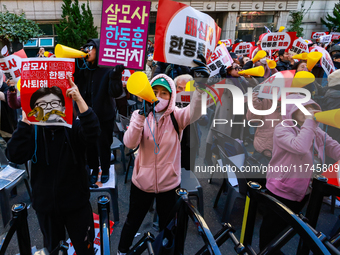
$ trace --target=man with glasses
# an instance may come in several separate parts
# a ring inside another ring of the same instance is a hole
[[[101,179],[101,183],[106,183],[109,179],[109,174],[111,155],[111,151],[110,147],[113,141],[113,128],[116,111],[116,106],[114,98],[121,96],[123,92],[122,80],[122,73],[124,69],[124,65],[118,65],[113,68],[104,68],[98,66],[99,43],[99,39],[90,39],[82,48],[88,55],[82,66],[74,73],[75,81],[81,94],[85,101],[94,111],[97,115],[100,123],[101,134],[97,143],[95,144],[89,144],[87,150],[87,161],[88,165],[93,171],[90,177],[90,183],[93,184],[97,181],[100,164],[102,172]]]

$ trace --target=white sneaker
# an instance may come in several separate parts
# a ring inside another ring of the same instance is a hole
[[[113,153],[111,153],[111,157],[110,160],[113,161],[115,160],[115,157]]]

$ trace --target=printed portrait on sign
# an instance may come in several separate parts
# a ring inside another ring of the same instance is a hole
[[[30,102],[31,112],[28,113],[28,117],[35,116],[36,120],[40,122],[45,122],[49,123],[58,122],[64,122],[66,121],[62,118],[66,116],[65,114],[65,100],[61,89],[55,85],[51,87],[44,87],[40,88],[33,93],[31,97]]]

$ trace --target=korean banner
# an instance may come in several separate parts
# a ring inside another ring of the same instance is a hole
[[[223,43],[224,43],[226,47],[230,47],[232,44],[231,39],[227,39],[223,40],[219,40]]]
[[[288,71],[284,71],[278,72],[268,78],[263,82],[254,88],[254,90],[258,90],[258,98],[261,98],[272,99],[273,90],[274,86],[278,88],[277,94],[278,92],[278,97],[277,95],[278,101],[281,97],[281,88],[286,87],[290,87],[295,74],[295,70],[286,70]]]
[[[113,66],[121,64],[130,69],[143,70],[145,64],[148,29],[151,2],[142,1],[116,0],[104,0],[102,7],[102,16],[100,41],[99,58],[98,64],[101,66]]]
[[[299,39],[294,40],[292,47],[289,49],[289,53],[294,54],[309,53],[308,45],[307,42],[300,37],[301,38],[297,38]]]
[[[94,226],[95,238],[93,246],[95,255],[100,255],[101,253],[100,234],[100,219],[98,214],[93,213],[94,222]],[[76,253],[73,245],[70,239],[68,239],[67,242],[69,244],[69,248],[67,252],[68,255],[76,255]],[[114,222],[110,220],[110,235],[112,235]]]
[[[262,50],[268,51],[269,50],[288,49],[292,47],[292,45],[296,38],[296,32],[278,32],[274,33],[268,33],[263,37],[260,45]]]
[[[53,125],[71,127],[73,118],[73,106],[72,99],[66,96],[66,90],[70,87],[66,75],[72,76],[75,70],[75,59],[51,58],[30,58],[22,60],[21,87],[21,103],[23,111],[25,111],[29,121],[33,124],[46,126]]]
[[[0,58],[0,67],[1,69],[4,73],[7,79],[10,79],[15,81],[17,83],[20,78],[21,72],[21,68],[22,60],[21,58],[13,54],[3,58]]]
[[[236,54],[247,55],[250,53],[250,50],[252,46],[255,46],[255,42],[239,42],[241,43],[234,44],[233,47],[232,51]]]
[[[331,42],[332,40],[332,35],[323,35],[325,36],[320,36],[320,38],[319,38],[321,43],[323,43],[327,44]]]
[[[155,45],[154,60],[163,62],[188,66],[196,66],[193,61],[199,53],[203,54],[208,62],[215,49],[220,37],[221,30],[210,16],[195,9],[187,5],[169,0],[159,0],[156,26]]]
[[[338,32],[331,32],[332,37],[332,41],[335,40],[339,40],[340,38],[340,33]]]
[[[233,60],[230,55],[227,49],[224,44],[222,44],[217,47],[216,48],[209,61],[207,64],[210,70],[211,71],[210,76],[211,77],[219,73],[220,68],[224,65],[225,66],[230,66],[233,62]]]
[[[311,39],[317,39],[322,36],[327,35],[330,33],[328,32],[312,32],[311,37]]]
[[[317,46],[310,48],[310,52],[321,52],[323,55],[321,59],[320,60],[320,64],[327,75],[327,76],[333,72],[335,71],[335,69],[334,64],[330,55],[324,48]]]

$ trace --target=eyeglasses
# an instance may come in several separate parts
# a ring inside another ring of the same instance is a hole
[[[87,52],[91,51],[94,47],[93,45],[92,45],[91,46],[87,46],[83,49]]]
[[[232,67],[232,69],[238,70],[242,70],[243,69],[239,66],[234,66],[236,67]]]
[[[43,101],[36,104],[35,106],[41,107],[42,109],[46,109],[48,106],[50,104],[52,108],[56,108],[60,106],[61,105],[61,101],[57,100],[56,100],[49,102],[45,102]]]

